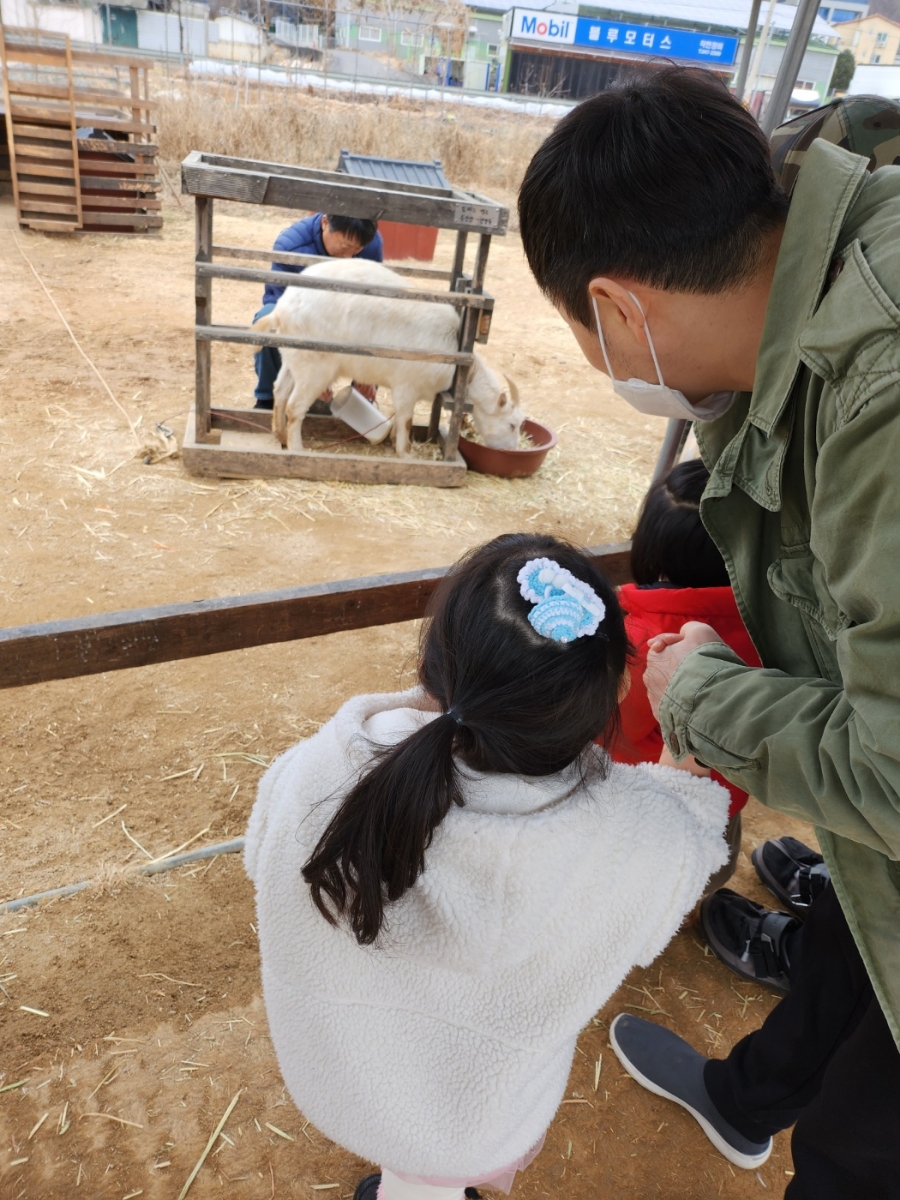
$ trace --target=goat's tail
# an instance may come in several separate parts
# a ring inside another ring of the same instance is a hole
[[[256,320],[251,327],[253,330],[270,333],[276,333],[280,332],[280,326],[277,311],[273,311]]]

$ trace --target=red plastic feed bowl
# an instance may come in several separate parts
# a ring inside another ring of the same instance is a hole
[[[557,443],[557,437],[553,430],[533,420],[527,419],[523,422],[522,430],[532,439],[533,446],[527,449],[504,450],[491,448],[473,441],[462,435],[459,440],[459,451],[469,468],[479,472],[509,478],[514,478],[532,475],[541,467],[547,454]]]

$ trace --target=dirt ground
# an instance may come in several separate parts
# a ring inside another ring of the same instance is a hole
[[[0,899],[87,879],[96,883],[75,897],[0,917],[0,1197],[7,1200],[176,1198],[233,1096],[237,1104],[190,1189],[190,1198],[348,1197],[366,1165],[332,1145],[295,1110],[281,1083],[262,1012],[251,889],[234,855],[135,882],[126,873],[145,857],[242,834],[259,775],[274,755],[313,730],[351,694],[401,685],[409,679],[416,627],[391,627],[0,693],[5,750],[0,771]],[[567,329],[534,288],[515,236],[494,242],[487,280],[498,300],[488,357],[518,380],[527,412],[557,429],[561,444],[533,480],[501,481],[471,475],[464,488],[452,491],[275,481],[221,482],[192,479],[175,458],[147,467],[139,450],[146,432],[162,420],[181,433],[192,394],[192,214],[169,199],[160,238],[50,237],[17,232],[9,200],[0,202],[0,317],[2,321],[0,438],[5,480],[0,527],[0,620],[6,626],[146,605],[445,564],[470,545],[509,528],[551,529],[588,545],[627,537],[658,446],[661,428],[629,411],[579,357]],[[707,1050],[723,1052],[769,1012],[773,997],[743,986],[710,958],[690,923],[649,971],[636,971],[581,1037],[567,1096],[540,1157],[515,1185],[516,1197],[707,1199],[781,1195],[792,1168],[786,1136],[760,1172],[737,1172],[713,1151],[691,1119],[624,1077],[608,1047],[607,1024],[622,1009],[646,1012]],[[217,240],[264,248],[292,215],[233,208],[217,217]],[[254,376],[246,349],[214,348],[215,402],[249,404]],[[750,803],[737,886],[762,900],[747,857],[756,843],[784,831],[809,839],[812,832]],[[215,319],[250,320],[259,290],[227,284],[215,296]],[[137,430],[136,436],[69,338],[30,262]]]

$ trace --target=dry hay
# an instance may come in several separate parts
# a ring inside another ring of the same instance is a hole
[[[180,465],[167,460],[134,479],[129,488],[134,498],[149,500],[165,494],[174,508],[182,492],[207,493],[212,503],[204,519],[213,519],[224,531],[252,518],[269,518],[289,528],[298,521],[315,524],[317,517],[366,514],[366,520],[392,530],[449,535],[464,529],[487,536],[513,528],[561,528],[578,541],[625,539],[629,535],[647,484],[643,471],[633,465],[640,460],[640,436],[630,439],[610,432],[601,422],[575,417],[558,427],[559,443],[536,474],[523,479],[504,479],[470,471],[462,489],[450,489],[273,479],[239,481],[200,481],[187,476]],[[348,453],[380,455],[391,452],[388,447],[369,447],[359,440],[346,443]],[[422,446],[418,453],[434,453],[434,448]]]

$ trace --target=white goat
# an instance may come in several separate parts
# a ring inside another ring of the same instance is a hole
[[[271,314],[258,320],[252,328],[319,341],[340,342],[453,354],[458,348],[459,317],[455,307],[444,304],[288,286]],[[415,402],[422,400],[432,401],[436,394],[452,386],[454,364],[367,357],[347,351],[321,352],[281,347],[282,365],[274,390],[273,430],[283,445],[292,450],[303,450],[301,424],[311,404],[343,374],[358,382],[390,387],[394,409],[393,434],[396,454],[408,454]],[[506,390],[497,377],[476,354],[469,376],[468,392],[475,428],[488,446],[515,449],[523,417],[513,384]],[[308,267],[304,277],[403,288],[410,288],[408,281],[381,264],[358,259],[337,259]]]

